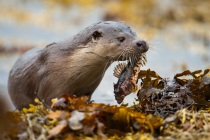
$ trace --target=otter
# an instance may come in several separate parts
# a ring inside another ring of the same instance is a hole
[[[89,26],[81,31],[76,35],[66,40],[52,43],[43,48],[35,48],[26,52],[15,63],[10,72],[8,82],[8,91],[11,99],[16,108],[19,109],[26,107],[30,104],[34,104],[35,97],[50,106],[51,104],[51,99],[55,98],[59,98],[64,95],[87,96],[90,98],[94,91],[98,86],[103,77],[106,70],[112,62],[119,60],[125,60],[146,52],[150,46],[143,40],[138,38],[135,32],[128,26],[121,22],[109,21],[104,21]]]

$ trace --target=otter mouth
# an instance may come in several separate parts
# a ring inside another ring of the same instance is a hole
[[[139,53],[135,54],[131,53],[127,53],[123,54],[119,57],[113,59],[113,61],[123,62],[130,63],[132,65],[134,65],[142,56],[144,59],[144,61],[142,61],[142,65],[145,65],[146,63],[146,52],[142,53]]]

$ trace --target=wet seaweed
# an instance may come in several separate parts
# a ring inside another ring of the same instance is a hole
[[[48,139],[52,140],[67,139],[131,139],[189,139],[196,138],[209,139],[210,118],[209,111],[210,107],[208,102],[209,96],[210,81],[209,68],[202,73],[202,71],[185,71],[174,76],[173,80],[165,79],[161,78],[155,71],[148,70],[140,72],[138,76],[142,81],[141,88],[138,93],[138,99],[139,103],[129,107],[125,105],[118,106],[114,106],[89,102],[86,96],[78,98],[73,96],[64,96],[59,99],[53,99],[52,104],[50,109],[46,108],[44,104],[37,99],[35,101],[37,105],[32,105],[19,111],[9,111],[1,115],[0,124],[0,138],[3,139],[40,140]]]
[[[204,108],[210,107],[209,97],[210,95],[210,77],[206,74],[208,74],[210,70],[206,69],[203,73],[199,70],[192,72],[188,70],[178,74],[176,74],[172,80],[166,79],[161,78],[158,74],[153,71],[148,70],[146,71],[141,71],[138,77],[142,79],[142,87],[139,91],[138,94],[138,98],[139,104],[136,109],[147,114],[150,113],[164,117],[165,117],[183,108],[189,107]]]

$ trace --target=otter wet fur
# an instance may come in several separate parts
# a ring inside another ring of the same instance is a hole
[[[37,98],[47,105],[51,106],[51,99],[55,98],[59,98],[64,95],[74,95],[78,97],[83,96],[87,96],[90,98],[93,93],[98,86],[102,79],[106,70],[113,61],[127,60],[138,55],[146,52],[150,46],[143,40],[138,38],[135,32],[132,31],[131,28],[120,22],[108,21],[104,21],[92,25],[79,32],[78,34],[66,40],[49,44],[45,48],[41,49],[36,48],[28,51],[19,58],[14,65],[9,74],[8,87],[9,94],[12,101],[16,108],[20,109],[34,103],[35,98]]]

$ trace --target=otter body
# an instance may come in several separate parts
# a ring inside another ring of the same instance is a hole
[[[136,34],[127,26],[122,23],[109,21],[94,24],[84,29],[78,34],[67,40],[55,43],[51,43],[42,49],[34,49],[30,50],[21,56],[14,65],[10,72],[8,83],[8,89],[11,100],[17,109],[20,109],[34,103],[34,99],[37,98],[49,105],[51,104],[51,99],[61,97],[62,95],[69,94],[79,96],[85,95],[90,97],[101,81],[106,70],[113,61],[127,59],[131,56],[140,55],[148,50],[148,46],[146,42],[137,38]]]

